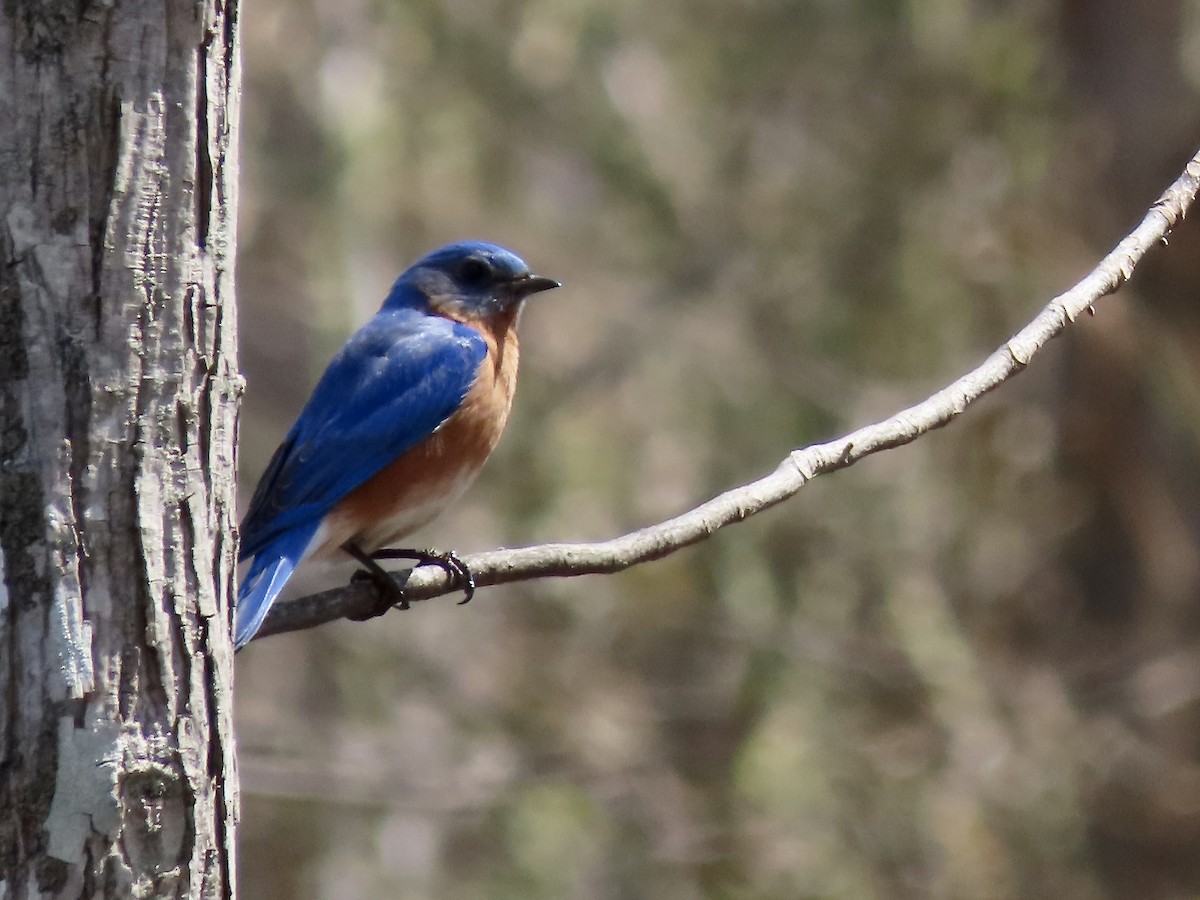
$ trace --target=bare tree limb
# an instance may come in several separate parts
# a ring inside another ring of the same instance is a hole
[[[1194,201],[1200,188],[1200,151],[1176,181],[1156,201],[1139,224],[1081,282],[1052,300],[1035,318],[974,369],[920,403],[842,437],[791,452],[770,475],[727,491],[680,516],[598,543],[556,543],[509,550],[498,550],[462,557],[481,586],[553,576],[562,577],[615,572],[665,556],[710,537],[714,532],[789,499],[816,476],[848,467],[867,455],[907,444],[927,432],[949,423],[985,394],[1019,373],[1048,342],[1101,298],[1116,291],[1130,277],[1137,264],[1154,243],[1163,243]],[[258,636],[305,629],[343,617],[361,618],[379,603],[373,585],[360,582],[274,606]],[[395,573],[407,598],[415,602],[455,591],[454,579],[439,568],[430,566]]]

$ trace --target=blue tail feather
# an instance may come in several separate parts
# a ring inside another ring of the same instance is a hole
[[[317,523],[312,523],[284,532],[258,551],[239,588],[236,609],[235,636],[235,648],[240,649],[254,637],[264,621],[271,606],[296,568],[317,529]]]

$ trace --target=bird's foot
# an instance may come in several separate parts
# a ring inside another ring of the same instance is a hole
[[[382,615],[394,608],[406,611],[410,605],[401,588],[390,574],[379,565],[372,556],[364,552],[354,543],[348,542],[341,548],[360,563],[364,568],[354,572],[351,578],[352,582],[370,581],[376,587],[377,605],[364,613],[350,618],[358,621],[362,621]]]
[[[463,560],[453,551],[421,550],[397,548],[384,548],[369,555],[372,560],[391,559],[406,559],[415,561],[419,565],[433,564],[440,566],[452,577],[458,580],[465,596],[457,605],[463,605],[469,602],[474,596],[476,585],[473,573]]]

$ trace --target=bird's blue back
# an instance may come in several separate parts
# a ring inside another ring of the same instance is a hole
[[[298,525],[321,520],[340,500],[425,437],[458,408],[470,388],[487,348],[483,336],[468,326],[410,308],[385,308],[349,340],[330,364],[305,407],[268,466],[253,497],[241,527],[241,560],[256,556],[270,540]]]

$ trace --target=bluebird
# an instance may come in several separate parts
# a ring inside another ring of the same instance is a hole
[[[446,245],[421,258],[396,280],[377,314],[352,336],[331,362],[264,473],[241,525],[240,561],[251,561],[238,591],[235,643],[239,649],[253,638],[285,584],[302,560],[333,558],[345,552],[382,575],[373,559],[414,554],[386,549],[436,516],[472,483],[504,430],[515,390],[518,360],[517,325],[523,302],[529,295],[561,286],[557,281],[532,274],[523,259],[503,247],[479,241]]]

